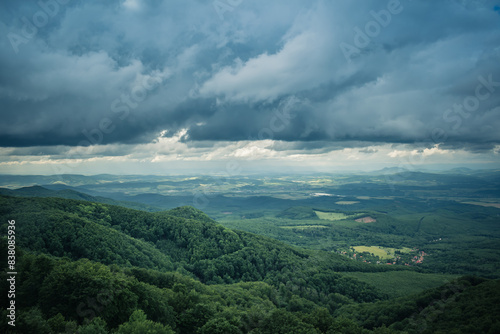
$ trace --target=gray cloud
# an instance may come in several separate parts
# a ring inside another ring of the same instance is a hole
[[[198,147],[213,147],[217,141],[236,141],[254,139],[276,139],[275,150],[326,152],[347,147],[362,147],[386,143],[412,143],[441,142],[447,147],[480,150],[493,149],[500,141],[500,86],[500,57],[497,1],[476,1],[465,4],[461,1],[401,1],[401,13],[392,15],[391,21],[348,61],[340,48],[341,42],[356,46],[355,26],[364,30],[367,23],[375,20],[370,12],[385,10],[390,1],[320,1],[244,1],[221,19],[209,1],[73,1],[57,10],[32,38],[25,38],[23,16],[32,21],[41,8],[34,2],[3,1],[0,5],[0,23],[4,36],[0,42],[0,103],[3,122],[0,126],[0,147],[54,146],[88,144],[136,144],[153,142],[164,129],[168,138],[186,128],[182,142]],[[16,53],[12,45],[12,33],[24,38]],[[484,98],[476,99],[477,87],[483,83],[479,77],[494,83],[479,90]],[[454,108],[455,104],[473,103],[479,101],[477,107],[469,104],[470,111]]]

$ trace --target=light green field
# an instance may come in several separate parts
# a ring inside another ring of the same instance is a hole
[[[333,183],[334,181],[334,180],[327,178],[316,178],[312,180],[294,180],[296,179],[291,180],[291,182],[298,183],[304,183],[317,185],[318,184],[326,184]]]
[[[359,280],[373,285],[382,291],[386,293],[391,297],[398,297],[416,293],[443,285],[448,282],[460,276],[461,275],[435,274],[425,274],[406,270],[404,271],[396,271],[372,273],[358,272],[352,272],[344,274],[347,276],[353,277]]]
[[[411,249],[406,247],[398,249],[397,248],[393,248],[376,246],[353,246],[356,252],[363,253],[361,252],[366,252],[371,253],[377,256],[381,259],[390,259],[395,257],[395,251],[399,251],[405,253],[411,252]]]
[[[392,196],[358,196],[355,198],[362,200],[378,199],[383,200],[392,200],[395,198]]]
[[[342,205],[351,205],[356,204],[361,202],[358,201],[337,201],[339,202],[335,202],[335,204]]]
[[[329,212],[315,211],[315,212],[319,219],[328,220],[332,221],[343,220],[348,218],[351,217],[343,213]]]
[[[482,206],[487,207],[491,207],[500,208],[500,203],[496,203],[482,202],[477,202],[472,201],[468,202],[463,202],[461,203],[468,204]]]
[[[303,194],[297,192],[297,193],[276,194],[275,193],[272,197],[280,199],[291,200],[295,200],[306,199],[310,197],[309,194],[303,193]]]

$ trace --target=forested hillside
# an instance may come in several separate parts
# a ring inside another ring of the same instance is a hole
[[[352,272],[387,272],[388,276],[395,270],[413,271],[408,268],[370,265],[354,261],[333,253],[299,249],[268,238],[223,227],[200,211],[188,206],[163,212],[151,213],[93,202],[54,198],[29,198],[0,196],[0,211],[2,236],[6,235],[8,220],[16,220],[17,270],[16,300],[17,314],[16,332],[40,333],[314,333],[415,332],[414,322],[421,318],[421,311],[444,298],[439,290],[401,297],[395,303],[403,308],[397,308],[387,293],[370,284],[348,275]],[[476,316],[479,310],[498,300],[498,282],[474,278],[464,278],[459,282],[460,290],[445,294],[458,297],[445,299],[445,307],[453,312],[472,300],[477,307],[470,310],[464,318]],[[427,321],[427,329],[453,325],[453,316],[439,316]],[[493,307],[482,313],[482,320],[488,320],[483,327],[489,330],[497,326]],[[2,237],[2,263],[6,263],[7,241]],[[0,284],[1,296],[7,295],[8,283],[4,278]],[[7,300],[2,298],[2,318],[6,318]],[[3,321],[2,333],[10,329]],[[482,295],[481,300],[473,296]]]

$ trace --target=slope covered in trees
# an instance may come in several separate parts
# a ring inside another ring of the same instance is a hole
[[[348,271],[364,271],[387,270],[383,267],[359,264],[334,254],[301,250],[264,237],[225,228],[217,224],[201,212],[190,207],[181,208],[159,213],[151,213],[93,203],[53,198],[23,198],[1,197],[2,217],[17,217],[18,245],[30,251],[68,257],[72,259],[86,258],[104,263],[164,270],[179,270],[210,284],[246,281],[265,281],[276,286],[293,283],[309,298],[319,299],[331,293],[341,293],[356,301],[372,301],[385,297],[367,284],[341,275],[337,272]],[[185,217],[197,218],[202,220],[189,219]],[[332,284],[339,281],[343,284]]]
[[[393,300],[371,285],[348,276],[347,272],[391,271],[396,268],[359,263],[332,253],[298,249],[268,238],[223,227],[198,210],[186,206],[165,212],[151,213],[98,203],[56,198],[28,198],[0,196],[1,235],[6,236],[6,222],[16,219],[17,269],[16,303],[17,309],[17,331],[43,333],[280,333],[362,333],[366,332],[389,333],[413,330],[412,313],[418,321],[420,308],[431,307],[439,293],[435,292]],[[471,278],[463,280],[462,296],[446,303],[451,312],[466,305],[468,300],[475,300],[469,316],[476,316],[484,303],[492,303],[498,296],[497,282]],[[438,329],[452,324],[454,317],[434,317],[426,327]],[[481,320],[490,320],[482,327],[495,328],[495,320],[488,311]],[[7,241],[2,237],[1,244],[2,263],[6,263]],[[0,293],[6,296],[9,286],[5,279],[0,284]],[[7,299],[1,299],[2,318],[6,318]],[[0,330],[7,333],[11,328],[2,322]],[[403,304],[402,310],[394,307]],[[477,294],[484,297],[474,299]]]

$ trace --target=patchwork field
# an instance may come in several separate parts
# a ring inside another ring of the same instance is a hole
[[[347,215],[343,213],[331,212],[329,212],[317,211],[315,209],[314,213],[315,212],[319,219],[334,221],[342,220],[350,218],[353,215]]]

